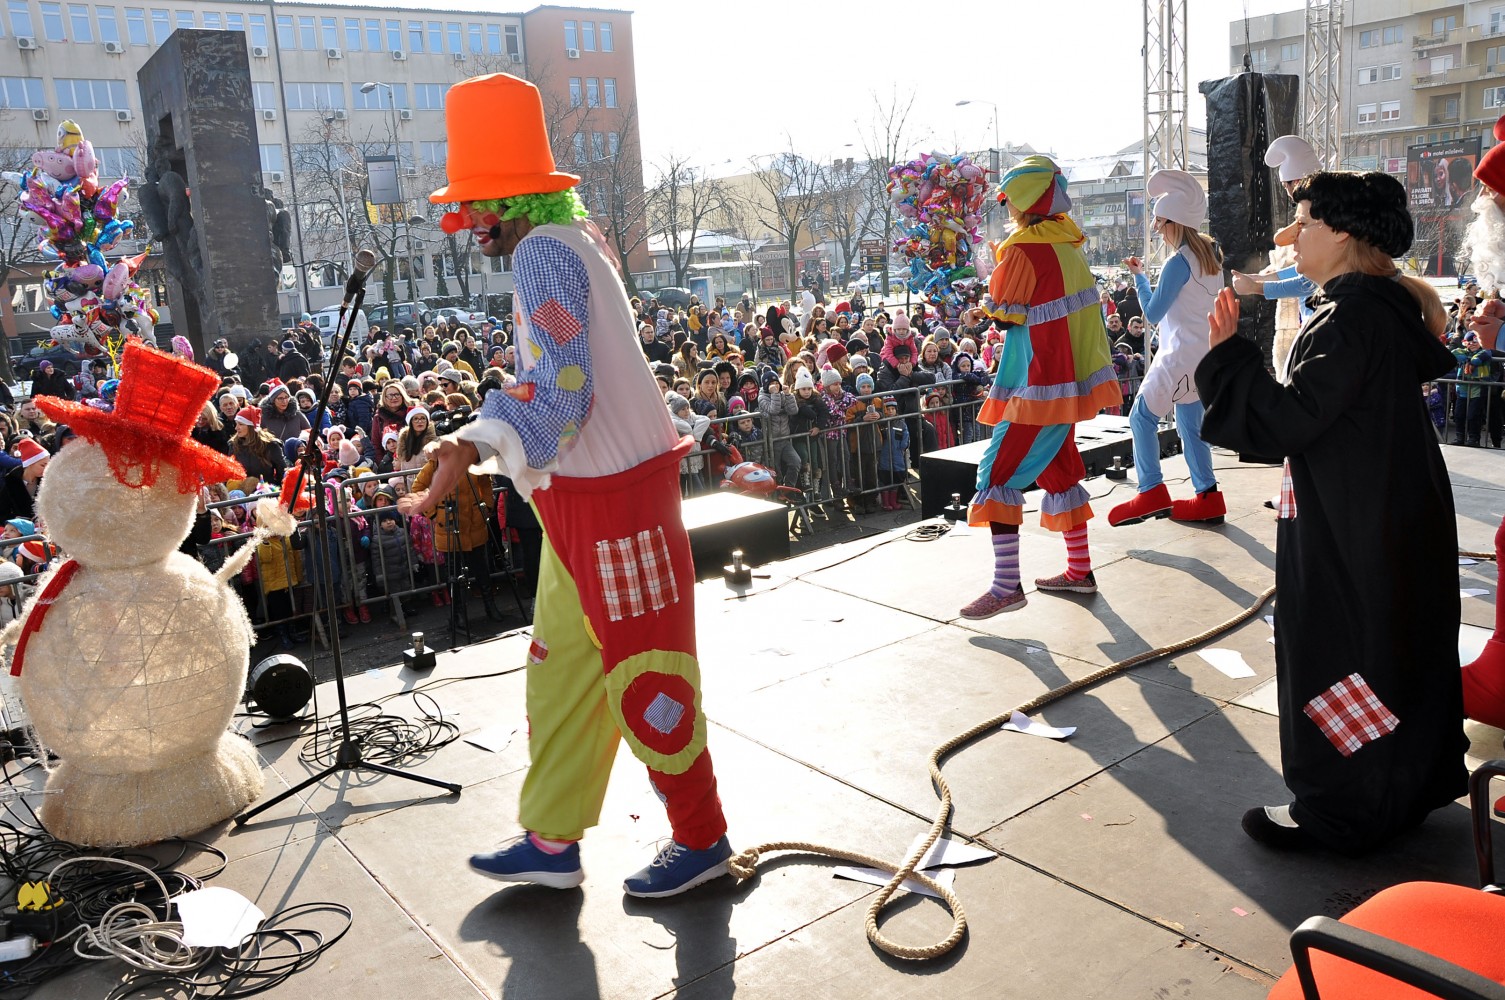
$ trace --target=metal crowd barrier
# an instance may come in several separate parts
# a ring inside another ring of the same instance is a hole
[[[1499,448],[1505,443],[1505,399],[1501,399],[1505,386],[1499,381],[1465,380],[1451,378],[1434,380],[1433,384],[1441,390],[1442,422],[1439,426],[1431,401],[1427,400],[1428,409],[1440,441],[1445,444],[1466,444],[1474,440],[1479,446]]]

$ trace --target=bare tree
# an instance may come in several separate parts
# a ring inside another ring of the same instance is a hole
[[[853,264],[861,240],[874,229],[883,212],[883,185],[873,183],[870,174],[874,166],[867,162],[859,163],[852,158],[837,161],[822,172],[820,197],[817,202],[814,214],[815,225],[834,242],[840,251],[843,265],[840,281],[842,286],[852,281]]]
[[[750,161],[754,183],[764,197],[756,198],[750,207],[754,218],[785,243],[786,262],[791,294],[798,285],[797,259],[799,239],[807,235],[826,183],[824,164],[802,157],[796,152],[792,136],[786,133],[786,151],[774,155],[772,163],[762,164],[755,160]]]
[[[0,289],[9,289],[8,279],[14,270],[42,263],[46,260],[37,247],[41,234],[35,225],[20,215],[19,204],[25,193],[19,186],[0,181]],[[7,171],[19,171],[30,165],[30,157],[36,148],[8,145],[0,146],[0,169]],[[0,373],[8,382],[14,379],[10,356],[9,337],[0,335]]]
[[[635,296],[637,291],[629,265],[629,256],[646,244],[648,238],[649,200],[644,183],[641,150],[638,137],[636,102],[625,108],[618,124],[618,143],[615,149],[608,149],[608,157],[592,165],[598,169],[591,179],[604,202],[601,229],[620,259],[623,280],[628,296]]]
[[[662,237],[675,272],[675,284],[683,287],[694,253],[695,242],[707,230],[706,221],[724,208],[728,195],[721,181],[692,166],[687,157],[671,152],[659,163],[657,181],[647,195],[647,231],[653,235]]]
[[[885,99],[872,93],[872,116],[863,132],[862,141],[869,168],[866,177],[871,199],[880,212],[875,214],[875,220],[881,218],[881,231],[875,236],[889,242],[893,237],[893,208],[886,189],[889,169],[904,160],[912,146],[924,141],[929,134],[916,130],[909,121],[916,95],[912,90],[902,96],[895,87]],[[890,291],[888,269],[884,267],[882,290],[886,297]]]

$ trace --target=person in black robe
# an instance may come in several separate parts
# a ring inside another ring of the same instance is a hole
[[[1313,314],[1293,345],[1288,386],[1273,379],[1253,341],[1236,336],[1238,298],[1225,288],[1211,319],[1211,349],[1195,373],[1206,410],[1202,434],[1210,442],[1251,455],[1288,456],[1296,516],[1278,523],[1276,645],[1283,775],[1294,803],[1250,809],[1242,821],[1246,834],[1272,848],[1322,847],[1358,855],[1413,827],[1466,791],[1462,699],[1458,655],[1457,531],[1449,479],[1420,391],[1421,383],[1444,376],[1455,362],[1438,338],[1447,320],[1434,290],[1417,279],[1398,276],[1392,260],[1408,251],[1414,235],[1403,187],[1389,175],[1318,173],[1295,192],[1296,222],[1276,238],[1296,245],[1298,270],[1318,284]]]

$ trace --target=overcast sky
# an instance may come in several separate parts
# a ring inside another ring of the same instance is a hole
[[[957,100],[997,102],[999,138],[1070,157],[1107,154],[1142,136],[1142,0],[1008,0],[958,5],[842,0],[759,0],[755,3],[694,0],[639,0],[621,5],[633,13],[643,150],[649,169],[669,150],[729,173],[752,156],[786,149],[786,130],[802,153],[815,157],[861,156],[860,131],[871,117],[872,94],[915,93],[914,122],[930,136],[925,148],[985,148],[993,144],[993,109],[985,102],[956,108]],[[1190,105],[1194,124],[1201,125],[1204,105],[1196,83],[1227,75],[1229,22],[1244,16],[1301,8],[1300,0],[1189,0]]]

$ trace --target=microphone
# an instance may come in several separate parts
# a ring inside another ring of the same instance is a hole
[[[374,268],[377,262],[377,256],[368,248],[361,248],[353,255],[353,270],[345,286],[344,297],[340,307],[342,312],[350,307],[358,292],[364,289],[368,275]]]

